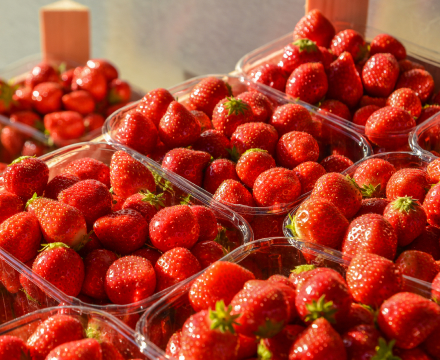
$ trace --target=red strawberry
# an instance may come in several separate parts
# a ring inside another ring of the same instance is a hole
[[[55,200],[59,199],[57,198],[59,193],[80,181],[79,177],[73,174],[66,173],[66,174],[57,175],[49,181],[45,189],[44,193],[44,197]]]
[[[294,40],[305,38],[309,39],[315,42],[318,46],[322,46],[328,48],[330,45],[330,43],[335,34],[335,30],[331,22],[318,10],[314,9],[309,12],[299,20],[295,27],[293,34]]]
[[[273,64],[266,63],[259,66],[251,70],[249,76],[253,81],[257,83],[261,83],[277,90],[284,92],[286,87],[286,79],[284,71],[277,65]]]
[[[19,154],[25,142],[26,136],[23,132],[18,129],[14,128],[11,126],[6,126],[1,129],[0,141],[2,146],[11,156],[15,157],[15,155]]]
[[[102,115],[94,113],[93,113],[86,115],[83,119],[83,121],[86,133],[91,132],[98,129],[101,129],[104,124],[105,119],[104,119]]]
[[[137,106],[136,111],[142,114],[151,121],[157,127],[161,119],[165,114],[170,103],[175,100],[168,90],[162,88],[158,88],[151,91],[147,93]]]
[[[108,83],[114,79],[118,78],[118,72],[114,65],[111,64],[108,60],[102,59],[91,59],[87,61],[87,67],[100,70],[104,75]]]
[[[117,260],[111,265],[107,271],[105,283],[105,290],[107,295],[112,302],[116,304],[130,304],[147,298],[153,294],[156,286],[156,274],[152,265],[147,259],[136,256],[126,256]]]
[[[323,57],[323,61],[322,62],[324,66],[325,69],[328,70],[330,66],[330,65],[334,60],[334,55],[331,51],[330,49],[320,46],[319,45],[319,49]]]
[[[271,125],[259,122],[254,122],[250,123],[246,123],[238,126],[231,136],[231,146],[235,148],[240,155],[250,149],[257,148],[268,151],[273,157],[275,153],[275,149],[278,139],[278,134],[275,128]]]
[[[291,43],[284,47],[284,51],[281,59],[277,66],[282,68],[286,75],[290,75],[299,65],[306,63],[312,63],[323,62],[323,57],[318,47],[315,42],[306,38],[302,38],[304,39],[299,39],[292,43]]]
[[[278,334],[271,338],[267,338],[261,339],[258,348],[258,354],[263,358],[270,356],[270,359],[275,360],[279,360],[288,359],[290,349],[294,342],[298,337],[305,329],[303,326],[297,325],[286,325]]]
[[[331,49],[333,54],[338,57],[344,52],[349,52],[353,58],[355,62],[357,62],[365,58],[368,50],[366,43],[361,34],[351,29],[347,29],[337,33],[331,42]]]
[[[254,207],[254,200],[251,193],[240,183],[235,180],[229,179],[222,182],[213,195],[213,199],[218,201],[228,206],[235,205],[242,205],[250,207]],[[252,215],[248,215],[244,218],[249,221],[252,219]]]
[[[387,34],[380,34],[375,36],[373,40],[371,41],[370,46],[370,56],[374,55],[378,53],[389,53],[393,55],[398,60],[402,60],[406,58],[406,51],[405,47],[401,43],[401,42],[392,36]]]
[[[103,359],[116,360],[125,360],[125,359],[118,350],[116,346],[109,342],[103,342],[100,344],[102,352],[102,357]]]
[[[153,217],[161,208],[165,207],[163,200],[163,194],[155,195],[147,190],[146,192],[140,192],[130,196],[123,203],[121,209],[132,209],[138,211],[143,216],[145,220],[149,223]]]
[[[352,56],[347,52],[343,52],[330,66],[328,73],[328,91],[326,96],[331,99],[335,99],[340,101],[347,105],[350,109],[356,106],[363,94],[363,89],[361,80],[356,70]]]
[[[61,100],[63,95],[63,91],[61,85],[55,82],[44,82],[35,86],[32,93],[32,104],[35,110],[42,114],[45,114],[61,110],[62,104]]]
[[[231,148],[230,140],[220,132],[217,130],[212,129],[204,131],[197,140],[193,143],[192,147],[194,150],[203,151],[209,153],[214,159],[225,158],[229,158],[230,156],[227,150]]]
[[[277,163],[282,166],[291,169],[306,161],[317,161],[319,156],[319,147],[317,141],[309,134],[302,132],[292,131],[282,136],[279,140],[276,146],[276,155]]]
[[[428,223],[434,226],[438,226],[440,223],[440,218],[438,209],[439,195],[438,188],[439,190],[439,185],[437,184],[431,188],[426,195],[426,197],[423,203],[423,206],[427,215]]]
[[[20,111],[27,111],[32,110],[32,90],[30,87],[24,86],[19,86],[15,91],[13,95],[12,96],[12,103],[10,104],[10,108],[11,112]],[[4,88],[4,84],[2,84],[3,89]],[[3,104],[5,105],[4,101],[3,99]]]
[[[14,336],[6,335],[2,335],[0,338],[0,359],[15,360],[21,360],[25,358],[29,357],[29,349],[24,341],[18,337]]]
[[[229,138],[230,138],[239,125],[254,121],[253,113],[251,107],[247,103],[240,99],[235,98],[231,96],[220,101],[215,107],[212,113],[212,121],[214,128]]]
[[[126,82],[120,79],[114,79],[109,82],[108,88],[108,93],[107,98],[110,104],[126,103],[130,101],[131,97],[131,90],[130,85]]]
[[[276,167],[265,171],[256,178],[253,189],[253,197],[257,206],[263,207],[272,206],[280,206],[283,204],[287,204],[291,203],[299,197],[301,193],[301,184],[294,171],[278,167]]]
[[[218,243],[214,241],[202,241],[197,243],[191,250],[191,253],[195,256],[200,264],[202,270],[203,269],[209,266],[213,263],[221,259],[225,254],[226,250]]]
[[[359,108],[355,113],[352,120],[354,124],[362,126],[365,126],[368,119],[374,112],[380,109],[380,107],[376,105],[366,105],[366,106]]]
[[[435,260],[440,260],[440,230],[434,226],[428,225],[423,230],[421,234],[404,249],[407,250],[416,250],[424,252],[431,255]]]
[[[418,69],[414,69],[403,73],[400,77],[395,87],[396,89],[405,88],[409,88],[414,91],[419,98],[422,103],[425,103],[432,95],[434,91],[434,81],[430,73],[425,70]]]
[[[392,260],[395,258],[397,247],[397,236],[392,226],[383,216],[376,214],[366,214],[354,219],[350,224],[346,232],[342,245],[342,251],[344,255],[353,256],[364,253],[372,253],[386,258]]]
[[[316,103],[322,99],[326,94],[329,87],[327,76],[325,72],[324,67],[321,63],[307,63],[301,65],[292,72],[287,82],[285,91],[287,95],[312,104]]]
[[[150,261],[153,266],[155,265],[155,264],[162,254],[157,250],[151,247],[144,247],[142,248],[137,250],[129,255],[142,257]]]
[[[235,163],[230,160],[224,159],[217,159],[212,162],[206,169],[203,184],[203,188],[210,193],[214,194],[220,185],[226,180],[233,180],[240,181],[236,171],[236,167]]]
[[[438,269],[434,259],[430,254],[425,253],[421,251],[413,250],[407,250],[402,253],[397,259],[395,263],[398,268],[403,275],[405,275],[428,282],[432,282],[438,273]]]
[[[30,140],[27,140],[24,144],[21,152],[22,156],[34,156],[38,157],[43,155],[46,151],[47,147],[43,144],[39,142]]]
[[[110,189],[110,171],[109,167],[102,162],[98,160],[91,158],[86,157],[75,160],[71,162],[64,168],[63,173],[76,175],[81,180],[93,179],[99,181],[104,184]]]
[[[230,90],[227,83],[220,79],[213,77],[207,77],[201,81],[191,90],[189,102],[190,106],[192,110],[199,110],[204,112],[210,117],[212,117],[214,109],[219,102],[228,96],[230,96]]]
[[[27,87],[34,88],[37,84],[45,82],[56,82],[59,80],[58,75],[53,67],[46,63],[40,63],[31,70],[27,75],[25,80],[25,84]]]
[[[425,198],[426,191],[429,187],[428,175],[425,170],[418,169],[406,168],[398,171],[391,176],[386,186],[386,197],[390,200],[394,200],[400,197],[408,196],[422,203]],[[427,211],[428,217],[428,223],[429,221],[429,211]],[[426,207],[424,203],[425,210],[426,212]]]
[[[83,115],[93,112],[95,108],[95,102],[93,98],[90,93],[84,90],[78,90],[67,94],[62,97],[62,102],[65,109],[78,112]]]
[[[199,233],[198,241],[207,241],[213,240],[217,237],[218,231],[217,224],[217,220],[214,213],[210,208],[203,206],[191,206],[190,208],[196,218],[200,228]]]
[[[271,102],[268,97],[263,94],[259,92],[253,91],[249,91],[241,93],[237,97],[237,99],[240,99],[247,103],[251,108],[253,113],[253,117],[255,122],[267,122],[271,118],[273,111],[273,107]]]
[[[336,155],[331,155],[323,159],[320,163],[320,165],[324,168],[327,173],[333,172],[340,173],[342,172],[352,165],[353,165],[353,161],[346,157],[342,155]]]
[[[418,118],[421,112],[422,108],[421,102],[419,98],[412,89],[405,88],[401,88],[394,91],[389,97],[387,101],[387,106],[391,106],[400,108],[405,110],[409,112],[414,118]]]
[[[85,132],[85,128],[82,115],[77,112],[73,111],[61,111],[57,112],[53,112],[44,116],[44,126],[49,132],[52,137],[62,140],[66,140],[77,139],[81,137]]]
[[[369,105],[375,105],[379,106],[379,108],[386,106],[386,104],[387,98],[375,97],[371,97],[367,95],[363,95],[359,103],[359,107],[363,107]]]
[[[174,147],[187,147],[200,137],[201,127],[199,123],[191,113],[181,104],[175,101],[172,101],[159,123],[158,129],[160,138],[166,146],[173,148]]]
[[[107,80],[103,72],[94,68],[87,67],[83,67],[74,73],[71,86],[73,91],[78,90],[87,90],[93,97],[97,102],[104,100],[107,94]]]
[[[307,132],[311,127],[312,122],[312,118],[310,114],[306,108],[302,106],[297,104],[293,104],[289,103],[278,107],[274,112],[269,122],[277,131],[280,137],[286,133],[293,131],[302,131]]]
[[[180,247],[175,247],[165,252],[160,258],[159,258],[154,267],[156,274],[157,282],[156,287],[157,293],[169,287],[179,283],[197,273],[202,269],[198,260],[188,249]]]
[[[383,216],[384,211],[387,206],[390,202],[390,200],[381,198],[368,198],[362,200],[361,208],[359,210],[356,214],[355,217],[359,217],[359,216],[371,213],[378,214]]]
[[[307,161],[302,163],[293,169],[301,184],[302,194],[312,191],[315,184],[318,179],[322,176],[326,174],[325,168],[321,165],[315,162],[311,161]]]
[[[350,111],[346,105],[340,101],[336,100],[326,100],[321,103],[320,103],[318,112],[325,115],[329,113],[340,117],[346,120],[351,121],[351,115]]]
[[[421,124],[422,123],[436,114],[440,111],[440,106],[438,105],[425,105],[422,109],[420,115],[417,119],[417,125]]]
[[[79,359],[84,360],[99,360],[103,359],[103,352],[97,340],[93,339],[84,339],[70,342],[66,342],[58,346],[51,351],[48,355],[47,359],[58,360],[75,360]],[[108,356],[104,359],[110,359]]]
[[[203,171],[207,166],[212,157],[207,153],[202,151],[198,151],[182,148],[177,148],[169,151],[165,156],[162,162],[162,167],[179,175],[190,181],[196,185],[201,186],[203,175]]]
[[[362,324],[350,329],[342,335],[342,339],[349,359],[374,359],[374,357],[379,351],[380,345],[379,341],[385,342],[381,336],[380,332],[372,325],[366,325]],[[378,349],[376,352],[376,347]]]
[[[14,194],[7,191],[2,191],[4,192],[0,192],[0,224],[4,222],[5,220],[18,213],[23,211],[24,206],[23,202],[20,197]]]
[[[363,195],[367,197],[383,197],[385,194],[385,190],[388,182],[391,177],[396,171],[395,167],[389,162],[385,160],[377,158],[378,159],[370,159],[360,164],[356,169],[353,178],[357,184],[361,187]]]
[[[5,170],[3,174],[3,184],[6,190],[26,200],[32,197],[34,193],[42,195],[48,181],[49,173],[49,168],[44,162],[39,159],[31,157],[20,157],[12,162]]]
[[[106,248],[121,254],[128,254],[142,247],[146,240],[148,235],[148,224],[140,213],[134,210],[128,209],[123,209],[100,218],[93,224],[93,229],[99,240],[104,246]]]
[[[238,176],[243,183],[249,187],[252,188],[256,179],[260,174],[269,169],[276,167],[275,161],[271,155],[265,150],[263,150],[256,148],[258,149],[250,149],[243,153],[237,163],[236,170]]]
[[[372,311],[366,307],[362,305],[353,302],[351,306],[350,311],[346,319],[345,319],[337,326],[339,331],[346,331],[356,326],[361,325],[373,325],[374,321],[374,315]]]
[[[41,120],[39,115],[32,111],[20,111],[13,113],[10,117],[10,121],[14,123],[22,123],[38,129],[42,129],[43,124],[42,126]]]
[[[65,91],[67,92],[71,91],[71,85],[74,73],[75,73],[75,68],[72,68],[61,73],[60,76],[61,83]]]
[[[190,112],[196,119],[200,125],[201,127],[201,133],[202,133],[208,130],[213,129],[213,127],[212,123],[210,119],[203,111],[195,110],[191,110]]]
[[[126,198],[141,191],[149,191],[153,193],[156,191],[156,185],[151,171],[141,163],[124,151],[117,151],[112,156],[110,164],[110,181],[113,191],[118,195]]]

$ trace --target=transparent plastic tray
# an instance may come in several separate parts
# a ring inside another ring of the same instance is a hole
[[[334,269],[344,276],[347,266],[351,259],[334,250],[286,237],[262,239],[240,247],[221,260],[237,263],[254,273],[256,279],[266,279],[272,275],[279,274],[289,276],[290,272],[295,266],[312,263],[319,267],[326,267]],[[165,357],[165,349],[168,341],[175,331],[180,329],[187,318],[194,313],[188,301],[188,292],[194,280],[189,280],[182,284],[174,291],[163,298],[145,312],[138,323],[136,329],[143,337],[144,343],[140,344],[147,356],[157,359],[166,359],[179,360],[169,357]],[[431,296],[431,284],[423,281],[404,276],[406,285],[412,290],[428,298]],[[303,254],[307,254],[307,258],[312,260],[307,261]]]
[[[424,154],[428,154],[434,156],[431,151],[436,151],[434,152],[440,153],[440,113],[437,113],[429,119],[416,127],[414,131],[410,135],[409,140],[410,146],[413,151],[417,153]]]
[[[105,312],[81,306],[58,306],[40,310],[14,320],[0,326],[0,336],[6,335],[20,337],[25,343],[36,328],[49,317],[60,314],[68,315],[79,319],[86,328],[90,321],[98,332],[102,331],[105,337],[105,341],[112,343],[120,352],[126,360],[135,358],[140,359],[148,359],[143,355],[138,343],[142,343],[139,334],[122,322],[113,316]]]
[[[240,245],[253,241],[253,234],[248,224],[242,217],[223,205],[213,200],[204,193],[200,192],[189,183],[178,178],[173,174],[162,169],[153,161],[128,148],[116,144],[112,146],[106,143],[90,143],[80,143],[59,149],[40,158],[50,167],[49,180],[60,173],[63,168],[71,161],[86,157],[90,157],[101,161],[108,165],[114,152],[124,150],[152,171],[181,190],[183,194],[190,194],[192,201],[211,208],[219,221],[227,227],[235,230]],[[118,315],[134,313],[139,313],[150,306],[165,294],[172,290],[176,285],[155,294],[148,298],[138,302],[126,305],[111,304],[107,305],[96,305],[83,302],[77,298],[68,296],[39,276],[33,273],[27,266],[4,251],[0,247],[0,259],[20,273],[29,278],[35,284],[48,294],[48,304],[53,303],[52,298],[57,303],[86,306]],[[5,297],[14,297],[17,295],[9,294],[6,290]]]

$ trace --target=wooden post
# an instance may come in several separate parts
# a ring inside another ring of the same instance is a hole
[[[41,48],[44,61],[62,61],[83,64],[90,58],[90,40],[89,17],[89,8],[71,0],[62,0],[40,8],[40,22]]]

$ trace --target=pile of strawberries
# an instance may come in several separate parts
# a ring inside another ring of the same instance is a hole
[[[27,75],[24,81],[12,85],[0,80],[0,114],[8,116],[11,122],[24,124],[50,136],[50,142],[57,146],[62,146],[76,142],[89,133],[103,126],[105,118],[117,109],[127,104],[131,98],[131,89],[128,83],[119,79],[117,69],[108,61],[101,59],[90,59],[85,66],[81,66],[67,70],[57,69],[47,63],[42,63],[34,67]],[[1,130],[0,139],[1,145],[0,162],[8,164],[20,155],[27,156],[40,156],[48,150],[48,146],[31,137],[13,126],[4,126]]]
[[[293,360],[308,359],[342,360],[349,359],[410,359],[427,360],[440,357],[438,338],[440,334],[440,306],[407,288],[410,284],[404,279],[398,266],[386,258],[370,253],[362,253],[353,258],[346,272],[345,278],[335,269],[310,265],[301,265],[294,268],[288,277],[280,274],[272,275],[266,280],[257,280],[259,276],[238,264],[226,262],[216,262],[194,281],[188,291],[179,299],[173,324],[175,333],[163,341],[156,335],[160,330],[153,316],[146,325],[147,336],[165,349],[166,343],[166,354],[174,359],[185,359],[200,360],[210,358],[218,360],[285,359]],[[258,267],[264,267],[264,256],[260,253]]]
[[[410,130],[436,113],[440,111],[440,95],[434,93],[434,81],[432,76],[421,64],[408,60],[405,47],[395,38],[386,34],[377,35],[368,46],[362,35],[350,28],[336,33],[333,25],[317,10],[312,10],[297,23],[293,35],[294,42],[285,46],[282,56],[277,65],[272,62],[262,64],[247,73],[256,82],[262,83],[298,99],[318,106],[321,113],[331,113],[355,124],[369,139],[376,147],[376,152],[408,149],[407,135]]]
[[[218,215],[157,174],[151,171],[124,151],[114,151],[109,166],[98,160],[85,157],[67,163],[60,173],[49,181],[49,168],[42,160],[32,157],[21,157],[8,166],[3,174],[4,191],[0,193],[0,247],[20,261],[68,296],[77,297],[85,303],[99,305],[112,304],[130,304],[147,298],[195,274],[243,243],[243,234],[222,214]],[[3,322],[34,310],[55,304],[38,285],[38,281],[32,281],[3,261],[0,265],[0,280],[7,291],[2,305],[5,309]]]

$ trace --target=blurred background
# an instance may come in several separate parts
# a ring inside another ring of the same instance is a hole
[[[91,16],[91,53],[93,57],[110,59],[118,68],[122,78],[145,90],[174,85],[193,76],[211,73],[223,73],[232,71],[240,58],[248,52],[293,30],[296,23],[304,14],[305,0],[130,0],[78,0],[78,2],[89,7]],[[368,25],[419,45],[436,53],[440,63],[440,42],[437,37],[440,32],[440,0],[369,0]],[[0,0],[0,69],[28,56],[40,52],[39,17],[39,8],[54,1],[48,0]]]

